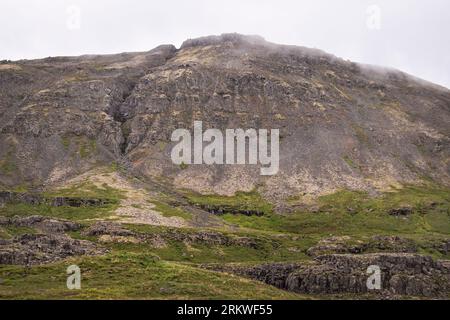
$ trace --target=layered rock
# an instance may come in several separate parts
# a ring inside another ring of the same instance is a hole
[[[51,206],[59,207],[64,206],[76,207],[93,206],[102,206],[113,203],[113,201],[109,199],[88,198],[76,197],[62,197],[64,196],[52,197],[44,196],[40,194],[36,193],[20,193],[5,191],[0,191],[0,204],[6,204],[10,203],[14,204],[21,203],[33,205],[38,205],[43,204]]]
[[[18,236],[11,240],[0,240],[0,264],[25,265],[29,265],[49,263],[72,256],[93,255],[104,254],[107,250],[100,248],[91,242],[84,240],[75,240],[65,235],[35,234],[25,234]]]
[[[315,246],[309,248],[306,252],[309,256],[315,257],[327,254],[343,254],[348,253],[353,254],[357,254],[369,252],[380,252],[403,253],[414,253],[418,251],[418,245],[412,240],[397,236],[386,236],[376,235],[365,241],[360,240],[356,241],[348,236],[336,237],[338,236],[321,239]]]
[[[383,296],[395,295],[406,296],[447,297],[450,293],[450,271],[447,263],[440,261],[434,261],[432,258],[416,254],[383,253],[357,255],[349,254],[338,254],[319,256],[312,262],[289,264],[278,263],[261,265],[252,267],[228,266],[204,266],[210,269],[238,274],[270,284],[293,292],[312,294],[349,294],[353,293],[362,294],[368,293]],[[381,287],[377,290],[367,285],[369,278],[373,271],[368,272],[369,266],[377,266],[381,272]]]
[[[68,232],[69,231],[76,231],[81,229],[81,225],[78,223],[70,221],[50,218],[49,217],[37,216],[21,217],[17,216],[15,217],[0,217],[0,226],[6,226],[25,227],[34,228],[44,233],[52,234]]]
[[[262,242],[255,238],[227,235],[220,232],[204,230],[198,231],[187,231],[181,232],[176,229],[169,229],[156,233],[142,233],[131,231],[122,227],[120,224],[111,222],[97,222],[84,231],[83,234],[89,236],[109,236],[102,239],[105,240],[120,242],[147,242],[156,246],[164,246],[164,243],[171,241],[188,244],[200,244],[212,246],[216,245],[225,246],[241,246],[253,248],[258,248]]]

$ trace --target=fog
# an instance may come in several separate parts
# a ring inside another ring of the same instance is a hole
[[[184,40],[201,36],[233,32],[260,35],[271,42],[304,46],[321,49],[340,57],[358,62],[396,68],[416,76],[450,88],[450,1],[444,0],[380,0],[376,1],[356,0],[317,0],[313,1],[289,0],[266,1],[262,0],[229,0],[220,2],[209,0],[178,1],[174,0],[158,1],[128,0],[1,0],[0,23],[0,59],[27,59],[63,55],[75,55],[97,53],[115,53],[129,51],[147,51],[161,44],[173,44],[179,47]]]

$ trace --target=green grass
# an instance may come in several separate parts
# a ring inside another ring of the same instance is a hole
[[[113,172],[126,173],[126,169],[119,163],[115,161],[114,161],[107,167],[109,172]]]
[[[188,165],[183,162],[180,164],[180,169],[183,170],[187,169],[188,167]]]
[[[99,238],[82,236],[82,231],[69,232],[73,238],[91,240],[110,250],[107,255],[95,257],[78,257],[52,264],[27,268],[16,266],[1,266],[0,271],[0,298],[79,299],[244,299],[299,299],[305,297],[282,291],[264,284],[221,273],[216,273],[197,268],[198,263],[226,263],[257,264],[270,262],[311,260],[305,251],[322,239],[334,235],[347,235],[351,237],[350,242],[367,241],[374,235],[395,235],[410,239],[418,246],[420,253],[441,259],[450,257],[437,251],[435,246],[450,237],[450,193],[448,188],[429,184],[418,186],[407,186],[373,197],[364,192],[344,190],[318,198],[316,212],[305,211],[282,215],[274,213],[271,205],[255,192],[237,194],[233,197],[209,196],[185,193],[191,203],[264,211],[262,217],[227,214],[219,217],[237,228],[221,228],[216,230],[231,238],[246,237],[254,239],[257,244],[254,248],[236,244],[226,245],[210,245],[199,243],[187,243],[166,239],[166,247],[154,248],[148,243],[99,243]],[[33,214],[80,221],[86,226],[94,222],[89,219],[106,217],[117,204],[103,207],[74,208],[20,205],[6,205],[0,209],[0,215],[7,216]],[[125,195],[120,191],[106,186],[97,187],[87,182],[68,188],[55,191],[48,194],[119,200]],[[170,230],[179,233],[194,233],[200,230],[185,228],[176,229],[158,226],[125,224],[124,227],[142,235],[164,234]],[[69,291],[66,287],[66,267],[72,264],[78,264],[82,271],[82,291]],[[178,216],[189,219],[190,215],[179,208],[170,206],[166,199],[155,203],[156,209],[166,216]],[[0,237],[8,238],[17,235],[35,231],[22,228],[0,228]],[[397,217],[389,215],[389,209],[410,206],[414,211],[409,217]],[[301,201],[300,197],[293,197],[291,201]]]
[[[37,215],[75,221],[80,221],[92,219],[104,218],[108,217],[113,210],[117,208],[118,204],[112,204],[96,207],[71,207],[65,206],[59,207],[55,207],[43,204],[39,205],[19,204],[7,204],[2,208],[0,208],[0,215],[9,217],[18,216],[28,216]]]
[[[60,189],[47,191],[44,195],[49,197],[53,197],[62,196],[83,198],[106,199],[111,200],[114,202],[124,198],[125,196],[124,192],[118,189],[111,187],[106,184],[104,184],[100,187],[88,181],[86,181],[69,187]]]
[[[264,263],[286,261],[296,261],[308,259],[304,251],[294,252],[290,252],[284,248],[278,250],[267,243],[263,243],[261,247],[257,248],[253,248],[235,245],[226,246],[199,244],[191,244],[188,246],[183,243],[170,243],[167,247],[153,250],[158,256],[167,261],[178,261],[198,264],[207,263],[235,263],[239,262],[254,263]]]
[[[294,235],[285,235],[281,237],[277,234],[262,232],[256,230],[246,231],[238,231],[210,230],[222,233],[232,239],[244,237],[253,239],[258,244],[254,248],[237,244],[225,245],[219,245],[199,243],[194,243],[188,244],[171,240],[166,240],[166,247],[160,248],[151,248],[146,244],[115,243],[107,244],[112,250],[118,250],[128,252],[140,252],[144,248],[156,254],[166,261],[179,261],[193,263],[207,263],[212,262],[216,263],[245,262],[294,261],[303,260],[307,258],[305,254],[306,249],[315,244],[318,240],[316,236],[301,237]],[[191,234],[197,232],[198,230],[187,228],[179,228],[175,229],[160,226],[140,225],[132,225],[125,225],[128,229],[141,234],[158,234],[162,235],[169,230],[173,232]]]
[[[344,160],[350,167],[355,169],[359,169],[359,166],[356,164],[355,163],[350,157],[346,155],[343,159],[344,159]]]
[[[71,142],[70,137],[66,136],[65,136],[61,138],[61,142],[63,146],[66,151],[69,149]]]
[[[15,236],[19,236],[25,234],[32,234],[36,233],[36,230],[32,228],[20,226],[7,225],[5,226],[0,226],[0,239],[9,239],[14,237]]]
[[[79,154],[82,159],[86,158],[92,155],[97,149],[97,144],[95,139],[79,139],[78,143],[79,149]]]
[[[151,202],[155,205],[155,209],[166,217],[180,217],[186,220],[191,220],[192,216],[191,214],[177,207],[173,207],[163,202],[159,201],[153,201]]]
[[[105,184],[99,187],[89,182],[83,182],[64,189],[52,190],[46,192],[42,195],[47,198],[58,197],[67,197],[93,199],[100,199],[107,200],[107,204],[100,206],[70,207],[66,206],[56,207],[45,204],[35,205],[20,203],[16,203],[6,204],[0,208],[0,215],[9,217],[16,216],[25,216],[38,215],[76,221],[80,221],[92,219],[104,218],[109,216],[111,212],[117,209],[120,200],[125,196],[123,191],[111,187]]]
[[[274,239],[267,239],[260,242],[256,248],[249,247],[235,244],[233,245],[219,245],[199,243],[186,243],[174,241],[166,241],[166,246],[162,248],[151,248],[146,244],[118,243],[111,243],[106,245],[112,250],[115,251],[132,252],[139,253],[143,251],[149,251],[157,255],[166,261],[200,264],[207,263],[233,263],[237,262],[260,263],[287,261],[295,261],[304,260],[308,258],[305,253],[307,246],[291,240],[275,243]],[[310,240],[309,244],[313,245],[316,241]],[[298,248],[298,251],[289,251],[293,248]]]
[[[344,190],[319,198],[317,202],[318,212],[301,211],[290,214],[277,214],[268,209],[262,217],[230,214],[225,214],[220,217],[227,222],[251,234],[259,233],[277,239],[278,234],[300,237],[297,241],[282,240],[279,249],[267,251],[278,251],[280,255],[272,254],[267,256],[269,260],[302,259],[306,250],[323,238],[334,235],[339,236],[346,235],[351,236],[353,240],[366,240],[375,235],[397,235],[412,239],[423,246],[423,251],[436,257],[443,258],[442,254],[436,253],[423,239],[433,239],[442,241],[450,236],[450,189],[429,184],[417,186],[410,185],[373,197],[364,192]],[[238,207],[241,202],[244,208],[257,207],[254,203],[260,201],[254,193],[250,196],[243,194],[239,194],[235,197],[201,196],[191,197],[191,201],[206,204],[229,204]],[[389,215],[389,210],[406,206],[413,208],[413,214],[407,217],[397,217]],[[292,253],[286,248],[293,248],[300,253]],[[292,201],[299,202],[301,198],[293,196]],[[252,257],[251,251],[246,255]]]
[[[15,154],[15,149],[14,147],[10,147],[10,149],[2,159],[0,159],[0,173],[4,174],[5,175],[12,175],[17,172],[18,168],[13,157],[14,152]]]
[[[76,258],[53,264],[28,268],[17,266],[5,266],[0,269],[0,277],[4,280],[0,285],[0,299],[6,299],[237,299],[300,299],[304,296],[286,292],[264,284],[231,275],[213,272],[187,265],[159,260],[155,255],[143,252],[139,254],[122,252],[99,257],[86,257]],[[66,268],[74,263],[81,268],[81,290],[67,290],[66,285]]]
[[[63,147],[66,151],[69,151],[72,144],[76,146],[80,158],[84,159],[89,157],[94,154],[97,150],[97,143],[95,139],[84,137],[73,136],[69,135],[61,136],[61,143]]]
[[[314,235],[364,235],[387,234],[422,234],[433,233],[450,235],[450,193],[448,188],[432,186],[407,186],[401,189],[385,193],[377,197],[370,197],[367,193],[361,192],[344,190],[330,195],[319,198],[318,203],[320,208],[319,212],[300,212],[284,215],[269,213],[261,217],[226,214],[221,217],[228,222],[248,229],[252,229],[276,232],[283,232]],[[397,207],[408,206],[412,207],[414,212],[411,216],[405,218],[390,216],[387,211]]]
[[[0,163],[0,170],[2,174],[9,175],[13,174],[17,169],[17,167],[15,163],[9,160],[2,160]]]
[[[386,213],[389,209],[405,206],[410,206],[418,213],[424,214],[437,211],[442,211],[447,213],[450,206],[450,191],[448,188],[429,185],[418,186],[411,185],[396,189],[390,192],[386,192],[377,197],[372,197],[364,192],[352,191],[344,190],[330,195],[324,196],[319,199],[321,206],[321,211],[326,211],[334,213],[343,213],[349,211],[348,209],[351,208],[356,212],[382,214]],[[433,202],[437,207],[432,208]]]
[[[235,196],[230,197],[217,195],[201,195],[199,194],[187,193],[186,196],[190,202],[195,205],[200,205],[213,207],[223,207],[228,208],[231,210],[235,209],[248,210],[253,210],[261,212],[268,214],[272,213],[273,209],[272,205],[261,197],[257,191],[250,192],[237,192]]]

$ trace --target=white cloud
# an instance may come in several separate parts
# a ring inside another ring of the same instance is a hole
[[[236,32],[246,34],[258,34],[273,42],[299,45],[319,48],[344,58],[362,62],[394,67],[423,78],[450,87],[450,43],[446,34],[450,28],[450,3],[446,0],[404,0],[388,1],[348,0],[344,1],[322,0],[309,1],[301,0],[229,0],[225,1],[197,0],[186,1],[182,0],[148,1],[130,0],[2,0],[0,15],[0,59],[16,59],[63,55],[76,55],[90,53],[111,53],[129,51],[147,51],[162,43],[171,43],[178,46],[187,38],[227,32]],[[67,22],[70,17],[67,11],[69,6],[78,6],[81,11],[80,28],[67,28]],[[368,28],[368,6],[379,6],[381,15],[379,28]]]

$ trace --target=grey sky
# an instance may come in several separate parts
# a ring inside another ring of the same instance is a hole
[[[178,46],[187,38],[231,32],[260,35],[272,42],[319,48],[343,58],[355,61],[393,67],[450,88],[450,0],[341,0],[316,0],[312,1],[296,0],[229,0],[225,1],[205,0],[167,0],[161,1],[121,0],[0,0],[0,59],[36,58],[49,56],[97,53],[114,53],[128,51],[147,51],[160,44],[170,43]],[[81,19],[76,19],[79,8]]]

